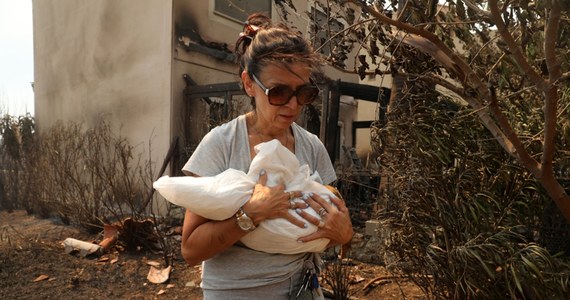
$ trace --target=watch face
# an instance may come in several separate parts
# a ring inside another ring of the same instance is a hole
[[[238,224],[241,229],[247,231],[252,229],[253,227],[253,223],[251,219],[244,215],[242,215],[238,220]]]
[[[237,221],[238,225],[242,230],[247,231],[251,231],[256,228],[253,222],[249,216],[244,212],[240,210],[237,214]]]

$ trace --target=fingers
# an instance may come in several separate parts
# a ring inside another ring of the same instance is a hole
[[[310,223],[316,226],[320,229],[324,229],[327,224],[327,221],[331,221],[336,224],[336,219],[340,215],[348,215],[348,210],[342,200],[334,197],[330,197],[331,203],[330,203],[318,194],[314,193],[308,193],[303,198],[316,214],[299,209],[295,210],[299,215]],[[330,224],[333,226],[328,229],[334,228],[335,224]],[[328,216],[332,214],[332,218]]]
[[[288,210],[302,211],[300,209],[305,209],[309,207],[307,203],[303,201],[295,200],[294,199],[302,197],[303,193],[299,191],[290,191],[285,193],[289,204]],[[297,218],[290,213],[292,212],[287,211],[285,218],[295,225],[301,228],[306,228],[307,226],[306,222]]]
[[[346,243],[352,238],[353,232],[349,211],[343,200],[334,197],[330,197],[331,203],[328,203],[322,196],[315,194],[313,194],[305,200],[317,214],[317,216],[311,211],[305,211],[298,209],[296,212],[309,223],[318,227],[318,230],[311,234],[298,239],[299,242],[308,242],[320,238],[328,238],[331,245],[338,245]]]
[[[312,215],[305,211],[301,209],[296,209],[296,211],[295,212],[304,219],[308,221],[310,223],[320,228],[324,227],[324,221],[320,221],[322,220],[318,217]]]
[[[333,207],[330,203],[318,194],[314,193],[311,193],[311,195],[310,199],[314,200],[319,206],[323,207],[328,210]],[[335,197],[330,197],[331,199]]]
[[[331,197],[331,199],[330,199],[333,204],[335,204],[338,210],[344,213],[348,213],[348,209],[344,201],[341,199],[335,197]]]
[[[292,210],[301,209],[305,209],[309,207],[309,206],[306,202],[300,201],[289,201],[289,209]]]
[[[296,200],[294,200],[303,197],[303,193],[299,191],[287,191],[289,192],[285,192],[285,196],[287,199],[289,203],[289,205],[288,209],[292,209],[293,210],[299,208],[304,208],[302,209],[309,207],[308,204],[303,201],[299,201],[302,199]]]
[[[296,202],[291,200],[289,200],[289,209],[291,209],[291,210],[296,208]]]
[[[322,219],[327,213],[328,215],[328,211],[324,208],[320,208],[318,212],[317,213]],[[320,225],[319,227],[321,227]]]
[[[287,192],[287,193],[289,197],[289,200],[292,200],[297,198],[301,198],[305,195],[300,191],[291,191]]]
[[[288,221],[301,228],[306,228],[307,226],[306,222],[297,218],[290,213],[288,213],[285,215],[285,219],[289,220]]]
[[[319,195],[315,193],[309,193],[306,197],[305,202],[316,212],[317,212],[320,217],[324,217],[327,214],[335,211],[335,207],[324,199],[324,198]]]
[[[264,186],[267,184],[267,177],[268,177],[266,172],[265,170],[261,170],[259,176],[258,183]]]
[[[308,222],[318,227],[320,229],[315,232],[307,236],[301,237],[297,240],[297,241],[302,243],[311,241],[316,239],[325,237],[325,234],[323,230],[326,226],[326,222],[323,220],[308,213],[303,210],[297,208],[296,213],[299,215],[303,218]]]

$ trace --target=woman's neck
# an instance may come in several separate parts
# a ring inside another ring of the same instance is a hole
[[[289,128],[283,129],[272,127],[268,124],[264,124],[258,117],[255,113],[251,112],[246,117],[247,122],[250,135],[258,135],[262,140],[267,141],[273,139],[278,139],[284,141],[288,137],[290,132]]]
[[[276,130],[268,125],[261,122],[259,120],[255,113],[248,113],[246,116],[246,124],[247,122],[249,140],[251,149],[250,150],[252,159],[255,155],[254,147],[258,144],[270,141],[276,139],[280,141],[280,143],[294,153],[295,145],[294,137],[292,132],[289,128]]]

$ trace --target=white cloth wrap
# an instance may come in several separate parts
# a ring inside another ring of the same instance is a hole
[[[330,203],[330,197],[335,197],[322,183],[317,171],[312,176],[307,165],[301,166],[295,155],[285,147],[277,140],[272,140],[255,146],[256,155],[252,161],[248,173],[233,169],[229,169],[213,177],[174,177],[164,176],[153,183],[153,187],[165,198],[172,203],[187,208],[194,213],[211,220],[224,220],[233,216],[249,199],[258,180],[261,170],[266,170],[268,177],[267,186],[273,186],[283,183],[286,187],[285,191],[300,191],[317,193]],[[307,228],[300,228],[283,218],[267,220],[263,222],[252,232],[241,238],[243,244],[252,249],[269,253],[293,254],[307,252],[322,252],[330,240],[323,238],[303,243],[296,242],[299,238],[313,233],[319,228],[301,217],[293,210],[288,210],[292,215],[306,223]],[[319,214],[309,207],[304,211],[320,219]],[[293,201],[303,201],[301,198]]]

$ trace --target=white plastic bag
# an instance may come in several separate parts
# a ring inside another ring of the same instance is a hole
[[[213,177],[171,177],[165,176],[154,182],[153,187],[165,198],[172,203],[186,208],[199,215],[212,220],[223,220],[232,217],[242,205],[248,201],[262,169],[266,171],[268,176],[267,186],[273,186],[284,183],[286,191],[298,191],[318,193],[322,197],[327,200],[334,196],[321,182],[320,177],[316,171],[311,177],[308,165],[301,166],[295,155],[285,147],[276,139],[268,142],[259,144],[255,147],[256,155],[252,161],[248,173],[233,169],[229,169]],[[320,252],[324,250],[329,241],[328,239],[319,239],[304,243],[297,242],[298,238],[314,233],[318,228],[314,225],[307,222],[308,228],[300,228],[283,218],[264,221],[252,232],[242,237],[241,241],[247,246],[255,250],[271,253],[293,254],[307,252]],[[319,218],[318,214],[312,208],[308,208],[304,211]],[[289,210],[291,214],[299,219],[304,220],[293,210]],[[299,199],[294,201],[303,201]]]

